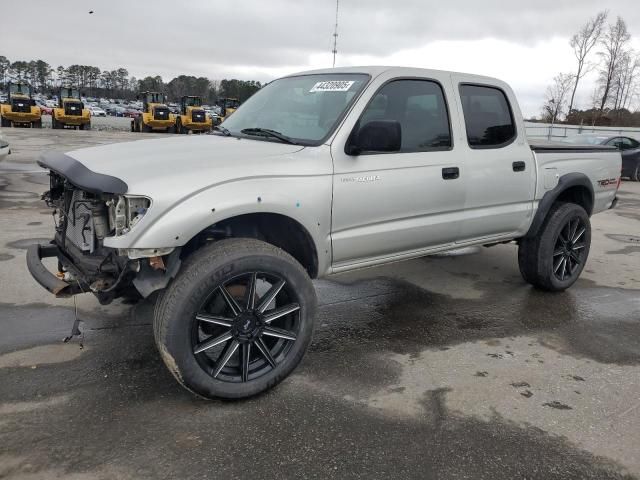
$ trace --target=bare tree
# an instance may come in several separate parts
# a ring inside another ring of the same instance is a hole
[[[575,78],[575,74],[560,73],[553,78],[553,83],[547,88],[545,96],[545,103],[543,107],[543,116],[546,121],[554,124],[565,111],[570,91]]]
[[[625,46],[631,38],[625,22],[622,18],[618,16],[615,24],[609,26],[601,41],[603,47],[603,51],[599,52],[603,62],[601,67],[600,76],[600,80],[603,86],[603,94],[600,106],[600,112],[604,110],[610,95],[613,81],[620,64],[623,54]]]
[[[577,61],[577,70],[574,79],[574,83],[568,109],[569,115],[573,108],[575,97],[579,82],[588,72],[594,68],[594,65],[587,63],[587,58],[589,54],[596,45],[600,39],[605,22],[608,15],[608,11],[602,11],[585,23],[577,33],[571,38],[570,43]]]
[[[632,49],[623,53],[617,73],[616,80],[616,95],[615,110],[628,108],[634,89],[637,84],[637,76],[640,71],[640,55],[636,54]]]

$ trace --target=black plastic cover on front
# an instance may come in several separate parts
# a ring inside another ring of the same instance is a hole
[[[98,195],[105,193],[120,194],[125,194],[128,190],[128,186],[122,179],[108,175],[94,172],[78,161],[62,153],[56,152],[47,152],[40,157],[38,164],[42,167],[50,170],[62,176],[79,189]]]

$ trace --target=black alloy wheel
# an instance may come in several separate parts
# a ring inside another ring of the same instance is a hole
[[[558,280],[563,281],[572,277],[583,265],[584,260],[583,256],[586,246],[584,236],[587,229],[580,217],[575,217],[569,219],[565,226],[559,232],[555,245],[553,256],[553,274]]]
[[[584,268],[588,258],[591,241],[591,229],[589,216],[584,207],[573,203],[562,203],[558,202],[552,206],[539,230],[532,235],[528,235],[519,240],[518,259],[520,271],[525,281],[542,290],[557,292],[564,291],[576,282]]]
[[[214,242],[199,249],[184,260],[177,276],[162,293],[154,311],[154,335],[158,349],[166,365],[178,382],[190,391],[206,398],[246,398],[272,388],[287,377],[301,361],[312,337],[317,300],[313,284],[306,270],[288,253],[268,243],[248,238],[231,238]]]
[[[201,367],[214,379],[230,382],[246,382],[257,378],[274,369],[288,354],[297,338],[300,324],[299,314],[300,306],[296,299],[295,290],[281,277],[275,273],[250,272],[234,278],[215,289],[195,316],[192,331],[192,341],[193,353]]]

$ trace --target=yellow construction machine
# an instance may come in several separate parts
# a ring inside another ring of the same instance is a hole
[[[79,90],[71,87],[61,87],[58,98],[58,107],[54,108],[51,115],[53,129],[63,129],[67,127],[79,128],[81,130],[89,130],[91,127],[91,115],[89,110],[85,108],[80,96]]]
[[[41,109],[37,106],[32,98],[32,89],[27,83],[21,82],[10,82],[8,85],[8,94],[6,103],[0,105],[0,126],[4,127],[19,126],[35,128],[42,128]]]
[[[175,131],[175,115],[172,114],[166,104],[166,96],[159,92],[146,91],[142,93],[143,107],[143,112],[136,118],[132,119],[131,124],[131,132],[145,132],[162,131],[172,133]]]
[[[222,122],[227,117],[237,110],[240,105],[240,101],[236,98],[219,98],[217,104],[221,108],[219,115]]]
[[[211,131],[213,122],[202,107],[202,99],[197,96],[183,96],[181,99],[181,108],[180,115],[176,115],[176,133],[183,134],[188,134],[190,130],[195,133]]]

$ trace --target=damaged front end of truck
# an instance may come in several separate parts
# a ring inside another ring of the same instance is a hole
[[[91,171],[75,159],[61,153],[48,153],[39,160],[39,165],[49,170],[50,189],[41,197],[52,210],[55,227],[53,239],[47,244],[31,245],[27,252],[27,263],[29,271],[39,284],[58,297],[66,297],[81,293],[93,293],[102,304],[107,304],[120,297],[131,299],[145,298],[155,291],[164,288],[178,271],[180,264],[180,248],[134,249],[118,249],[105,246],[105,239],[128,234],[141,221],[152,206],[152,200],[146,197],[127,194],[128,185],[120,179]],[[42,263],[44,258],[57,258],[57,273],[53,273]]]

